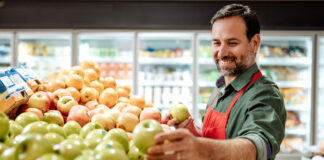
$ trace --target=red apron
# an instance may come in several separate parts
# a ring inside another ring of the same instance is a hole
[[[226,127],[229,115],[233,107],[237,100],[244,91],[255,81],[262,76],[262,74],[259,70],[259,72],[255,74],[250,82],[244,87],[239,91],[234,99],[231,103],[228,109],[225,114],[223,114],[212,109],[211,108],[211,107],[219,92],[220,91],[218,91],[213,99],[210,104],[205,115],[204,122],[203,120],[202,135],[203,137],[215,139],[226,139]]]

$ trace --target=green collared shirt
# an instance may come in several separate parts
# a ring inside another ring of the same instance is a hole
[[[281,143],[285,134],[285,130],[286,112],[283,98],[276,84],[267,78],[262,76],[247,88],[243,94],[239,98],[233,107],[230,113],[226,128],[226,138],[229,139],[239,137],[247,138],[254,142],[257,148],[258,160],[275,159],[276,154],[279,152]],[[223,85],[215,88],[207,103],[207,107],[209,106],[216,93],[220,90],[218,95],[212,105],[211,108],[216,111],[222,113],[226,113],[227,110],[237,93],[250,82],[254,74],[259,71],[257,64],[255,64],[236,78],[227,86]],[[270,147],[272,151],[269,151]]]

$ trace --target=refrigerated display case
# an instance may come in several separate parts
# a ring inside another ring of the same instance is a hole
[[[139,56],[138,61],[139,66],[138,85],[138,95],[144,95],[146,101],[152,101],[155,106],[162,110],[162,114],[168,110],[171,105],[181,102],[187,106],[192,114],[193,111],[192,98],[192,86],[193,82],[192,78],[193,52],[193,40],[194,34],[192,33],[156,32],[138,33],[138,52]]]
[[[317,111],[316,115],[317,119],[316,132],[317,137],[316,140],[316,144],[319,144],[319,142],[324,140],[324,118],[322,117],[320,117],[324,115],[324,99],[322,98],[320,98],[324,96],[324,84],[322,80],[324,80],[324,36],[319,36],[317,42],[318,42],[317,46],[318,44],[318,65],[317,63],[318,69],[317,68],[318,73],[317,85],[318,86],[317,91]]]
[[[127,85],[133,86],[133,69],[134,47],[134,33],[130,32],[84,32],[79,34],[79,61],[88,60],[92,60],[98,64],[101,69],[101,77],[114,77],[117,81],[118,84]]]
[[[71,33],[69,32],[64,33],[58,32],[17,32],[18,58],[18,64],[28,65],[32,70],[38,74],[42,79],[47,80],[47,75],[50,73],[71,67]]]
[[[285,106],[287,111],[286,134],[281,147],[281,152],[283,153],[302,152],[303,148],[304,147],[310,144],[311,118],[311,105],[312,61],[312,36],[290,36],[280,35],[276,36],[269,34],[264,34],[261,37],[261,43],[259,51],[257,54],[257,61],[263,74],[273,80],[278,86],[284,98]]]
[[[0,71],[3,68],[8,67],[12,65],[12,59],[13,55],[12,48],[12,37],[13,37],[11,33],[4,33],[0,32]]]
[[[205,112],[207,105],[208,100],[213,90],[216,86],[216,80],[220,77],[220,73],[218,71],[215,63],[212,56],[211,47],[211,34],[209,33],[201,33],[197,35],[198,49],[198,66],[199,70],[198,79],[199,92],[198,99],[198,107],[199,119],[201,120],[202,116],[206,113]]]

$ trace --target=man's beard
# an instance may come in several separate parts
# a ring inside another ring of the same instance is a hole
[[[252,56],[253,56],[251,51],[251,47],[250,46],[247,55],[245,56],[240,57],[239,62],[242,62],[240,63],[237,62],[237,58],[234,56],[226,56],[220,59],[223,61],[225,60],[229,60],[234,61],[235,65],[235,67],[233,68],[220,68],[219,64],[219,60],[221,60],[217,58],[215,61],[218,71],[224,76],[231,76],[238,75],[242,73],[247,69],[248,69],[248,65],[251,60]],[[248,62],[249,63],[244,63],[244,62]]]

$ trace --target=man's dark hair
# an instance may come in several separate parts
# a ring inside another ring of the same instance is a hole
[[[255,11],[252,10],[249,6],[245,6],[240,4],[231,4],[223,7],[214,15],[210,22],[211,22],[211,25],[213,25],[215,21],[228,17],[236,16],[240,16],[245,22],[247,30],[246,33],[248,40],[250,41],[253,36],[260,33],[260,24],[257,16]]]

